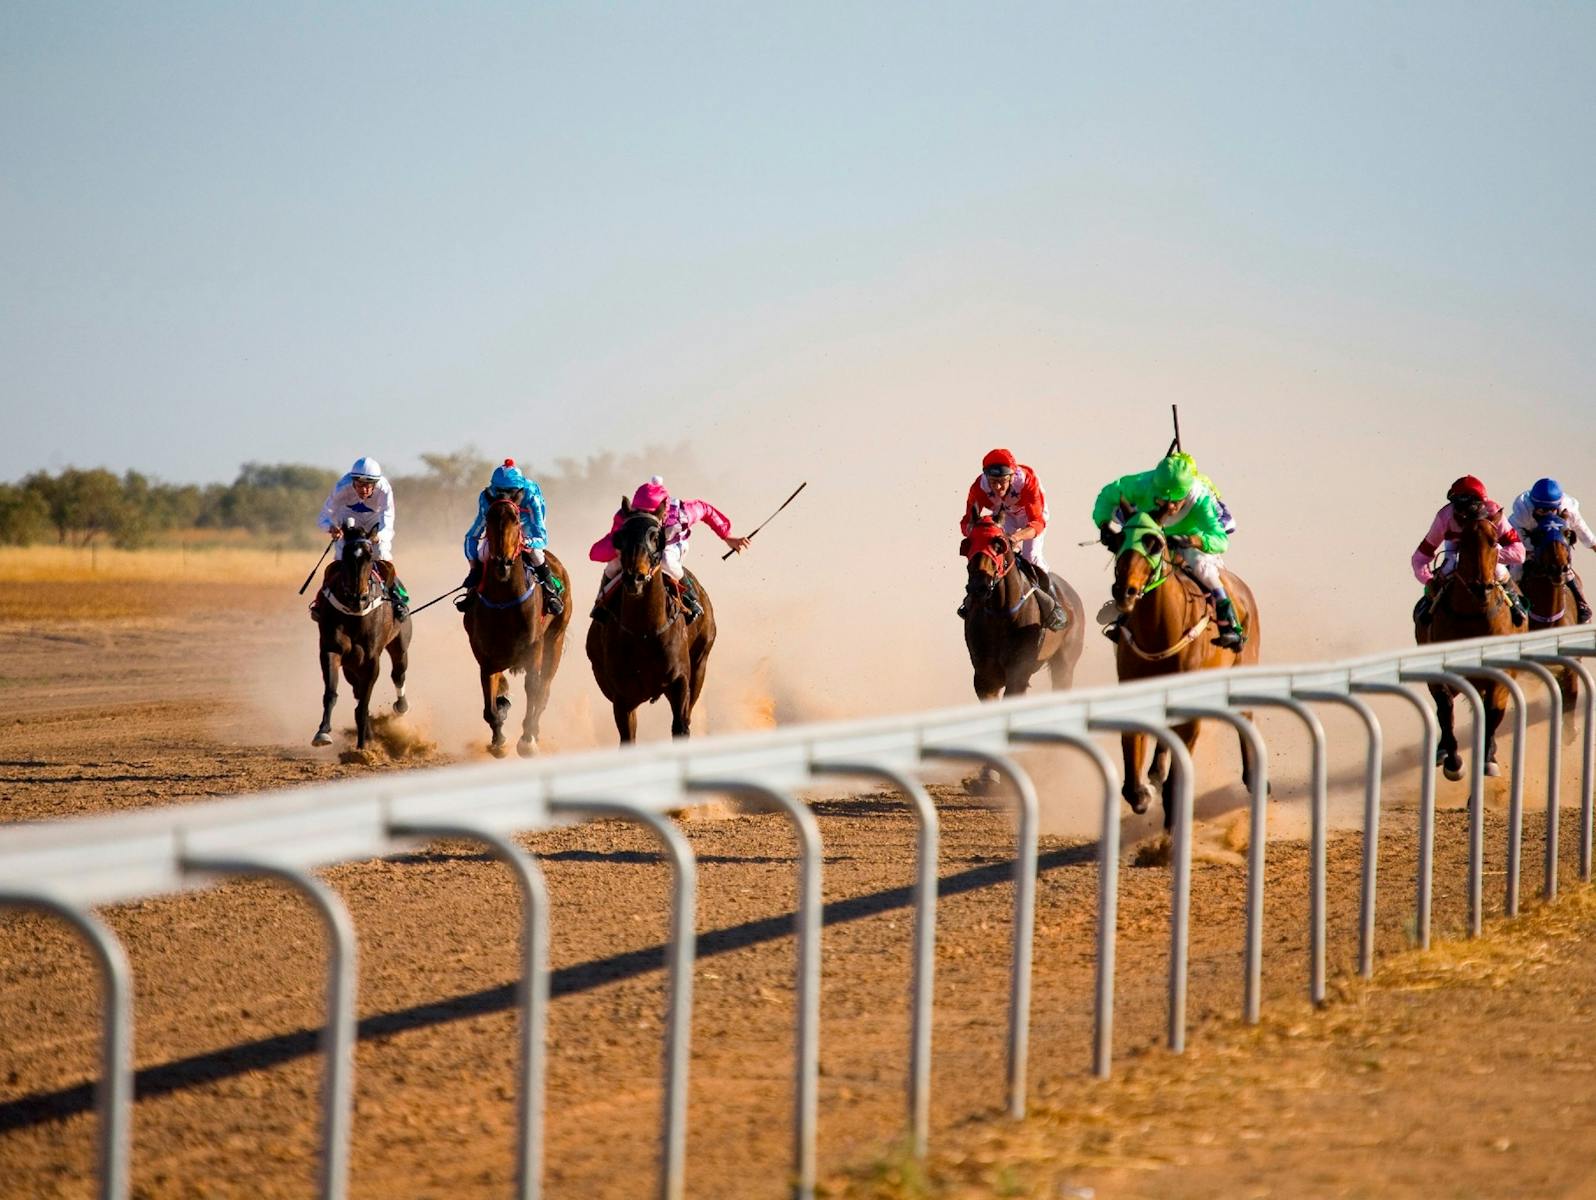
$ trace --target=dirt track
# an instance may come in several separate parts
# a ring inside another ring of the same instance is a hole
[[[135,964],[138,1083],[134,1169],[140,1196],[305,1195],[313,1173],[319,933],[300,903],[269,885],[232,884],[198,896],[142,902],[106,913]],[[348,865],[327,874],[351,908],[361,935],[354,1195],[503,1195],[508,1188],[513,1107],[515,894],[503,870],[467,846],[443,846],[399,860]],[[182,654],[204,622],[4,627],[3,816],[55,816],[289,785],[361,769],[298,749],[263,747],[240,675],[219,687],[216,664]],[[605,823],[527,839],[545,866],[554,903],[548,1191],[552,1197],[646,1195],[654,1170],[666,873],[643,834]],[[754,1197],[783,1195],[791,1067],[793,848],[782,825],[764,817],[725,817],[684,826],[701,862],[689,1176],[693,1196]],[[828,1174],[883,1155],[902,1126],[912,822],[890,797],[818,804],[826,850],[821,1162]],[[86,1110],[96,1034],[88,964],[63,932],[29,918],[0,925],[0,1196],[87,1195],[95,1123]],[[1009,902],[1007,821],[946,788],[936,792],[944,819],[933,1112],[939,1130],[991,1111],[1000,1099]],[[1095,879],[1089,842],[1046,838],[1039,900],[1032,1075],[1039,1095],[1073,1094],[1086,1084]],[[1229,1021],[1239,1005],[1242,868],[1221,849],[1195,869],[1191,984],[1195,1077],[1253,1090],[1269,1081],[1269,1056],[1203,1056],[1203,1021]],[[1116,1044],[1122,1059],[1157,1045],[1163,1027],[1168,873],[1155,867],[1124,870]],[[1523,1087],[1502,1086],[1493,1112],[1451,1102],[1445,1075],[1408,1096],[1402,1115],[1413,1127],[1480,1128],[1464,1194],[1561,1194],[1549,1178],[1535,1189],[1489,1144],[1503,1126],[1534,1128],[1545,1056],[1525,1050]],[[1266,995],[1271,1006],[1299,1004],[1304,982],[1305,846],[1286,840],[1270,846]],[[1382,856],[1381,951],[1402,949],[1411,904],[1411,818],[1395,788]],[[1358,868],[1355,839],[1340,836],[1331,846],[1332,963],[1345,968],[1352,950]],[[1491,1047],[1502,1012],[1454,1017],[1435,1051],[1459,1071],[1504,1069]],[[1437,881],[1438,929],[1462,922],[1463,826],[1455,809],[1443,814]],[[1259,1178],[1269,1179],[1271,1137],[1246,1140],[1216,1111],[1204,1130],[1186,1124],[1182,1135],[1245,1152]],[[1596,1085],[1574,1072],[1559,1093],[1575,1115],[1596,1116]],[[251,636],[268,646],[299,631],[263,614]],[[1366,1147],[1373,1179],[1380,1153],[1410,1157],[1419,1147],[1395,1138]],[[1575,989],[1560,1017],[1588,1032],[1588,993]],[[1106,1174],[1098,1194],[1142,1194],[1140,1177]],[[1147,1118],[1106,1097],[1105,1128]],[[1303,1148],[1282,1138],[1279,1169],[1300,1169]],[[1532,821],[1524,849],[1532,880],[1541,844]],[[1499,867],[1500,823],[1491,825],[1492,866]]]

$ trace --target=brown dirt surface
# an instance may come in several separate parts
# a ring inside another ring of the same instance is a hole
[[[1046,836],[1042,846],[1031,1072],[1039,1116],[1021,1127],[983,1125],[1001,1101],[1012,843],[1010,821],[951,786],[937,788],[942,816],[933,1107],[937,1153],[923,1182],[902,1184],[888,1153],[903,1125],[913,825],[901,802],[883,794],[815,801],[826,849],[820,1160],[834,1194],[1073,1195],[1231,1194],[1567,1195],[1574,1147],[1596,1104],[1588,1051],[1593,970],[1579,951],[1596,918],[1584,894],[1516,926],[1513,940],[1396,959],[1372,988],[1345,984],[1354,944],[1360,848],[1352,835],[1332,838],[1329,913],[1337,999],[1321,1014],[1305,1009],[1306,846],[1285,838],[1269,844],[1264,1027],[1238,1026],[1243,870],[1232,815],[1217,811],[1203,823],[1194,875],[1190,1052],[1178,1060],[1157,1049],[1163,1032],[1169,872],[1160,866],[1122,869],[1115,1081],[1087,1080],[1097,870],[1090,839]],[[204,892],[119,906],[102,914],[126,945],[136,976],[135,1191],[141,1197],[303,1195],[314,1177],[321,936],[305,906],[273,885],[232,881]],[[324,873],[352,911],[361,940],[353,1196],[502,1196],[511,1186],[517,896],[505,871],[471,845],[440,845]],[[373,769],[271,737],[250,697],[252,663],[301,648],[309,622],[243,606],[109,620],[14,620],[0,625],[0,812],[7,820],[61,816],[289,786]],[[631,1197],[652,1190],[658,1120],[667,871],[642,831],[604,822],[525,838],[549,878],[553,940],[547,1182],[550,1197]],[[721,814],[682,822],[700,865],[688,1173],[692,1196],[754,1198],[784,1195],[790,1151],[794,845],[778,819]],[[30,916],[0,919],[0,1196],[91,1195],[97,1000],[88,961],[64,930]],[[1387,959],[1408,945],[1414,866],[1411,797],[1393,785],[1381,849],[1380,954]],[[1466,838],[1459,788],[1443,785],[1437,872],[1437,933],[1460,929]],[[1503,821],[1491,810],[1488,907],[1500,908]],[[1533,890],[1541,842],[1532,816],[1525,841],[1526,892]],[[449,760],[419,736],[393,765]]]

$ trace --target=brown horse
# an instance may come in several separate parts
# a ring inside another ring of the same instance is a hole
[[[536,753],[541,716],[546,709],[553,680],[562,657],[569,617],[569,601],[560,615],[547,615],[537,582],[524,558],[523,532],[516,503],[504,498],[492,502],[486,514],[482,578],[472,602],[463,609],[464,627],[479,666],[484,707],[482,716],[491,729],[490,753],[499,758],[506,754],[503,727],[510,708],[508,673],[525,673],[525,710],[517,752],[525,758]],[[549,552],[546,559],[552,576],[558,579],[569,596],[569,578],[558,558]]]
[[[1528,555],[1522,571],[1520,586],[1528,611],[1528,619],[1532,628],[1573,626],[1579,623],[1578,608],[1569,582],[1576,578],[1572,563],[1572,547],[1565,523],[1549,517],[1527,535]],[[1553,668],[1561,688],[1565,721],[1572,722],[1579,687],[1577,676],[1563,668]]]
[[[1123,529],[1115,563],[1114,606],[1125,617],[1119,627],[1116,652],[1117,678],[1126,681],[1201,670],[1257,664],[1261,645],[1258,609],[1248,584],[1227,570],[1221,574],[1235,607],[1238,625],[1246,630],[1247,639],[1239,651],[1223,648],[1215,642],[1215,620],[1204,590],[1175,565],[1163,529],[1149,516],[1134,516]],[[1145,811],[1161,788],[1166,831],[1172,827],[1174,812],[1173,781],[1170,776],[1168,751],[1160,745],[1154,754],[1146,783],[1141,780],[1145,737],[1127,733],[1121,737],[1124,760],[1123,796],[1137,814]],[[1173,727],[1189,749],[1195,746],[1200,723],[1187,722]],[[1240,739],[1244,782],[1250,787],[1254,768],[1247,740]]]
[[[337,681],[340,667],[356,698],[357,749],[364,749],[372,735],[370,703],[385,649],[390,659],[392,679],[396,690],[395,711],[402,714],[409,708],[404,692],[411,627],[410,617],[396,622],[385,583],[391,579],[391,565],[377,562],[369,535],[350,521],[344,532],[341,558],[325,572],[323,589],[314,610],[319,631],[319,656],[324,684],[322,720],[312,744],[320,747],[331,743],[331,719],[337,696]]]
[[[1504,584],[1497,580],[1499,531],[1495,521],[1486,515],[1463,522],[1455,543],[1457,558],[1455,569],[1442,576],[1436,585],[1428,623],[1415,622],[1415,634],[1418,645],[1512,633],[1514,627],[1511,603]],[[1454,693],[1449,687],[1431,684],[1430,690],[1435,702],[1441,732],[1436,761],[1450,781],[1463,779],[1463,765],[1453,725]],[[1510,699],[1506,687],[1481,681],[1476,684],[1485,706],[1486,775],[1500,775],[1496,751],[1496,735]]]
[[[1059,632],[1044,628],[1036,582],[1027,574],[1014,545],[994,520],[978,516],[961,549],[967,559],[966,611],[963,633],[974,672],[974,690],[981,701],[1026,694],[1032,677],[1046,665],[1054,691],[1069,688],[1082,648],[1085,626],[1084,609],[1078,593],[1056,574],[1052,574],[1054,593],[1064,601],[1067,625]]]
[[[621,743],[636,740],[636,707],[666,696],[672,709],[672,736],[689,737],[692,710],[702,693],[709,655],[717,634],[713,606],[701,582],[689,572],[703,611],[692,623],[685,622],[674,587],[662,569],[666,533],[663,522],[666,504],[651,512],[633,508],[624,496],[621,505],[625,520],[613,538],[622,570],[617,602],[590,625],[585,646],[599,687],[610,701]]]

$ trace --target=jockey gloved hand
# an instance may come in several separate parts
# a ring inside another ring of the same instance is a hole
[[[1106,522],[1098,526],[1098,539],[1102,545],[1111,550],[1117,550],[1119,540],[1110,523]]]

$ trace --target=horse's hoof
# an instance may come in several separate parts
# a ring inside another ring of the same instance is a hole
[[[538,751],[537,744],[535,739],[523,739],[517,742],[517,752],[521,757],[526,758],[534,757]]]
[[[318,747],[322,747],[332,744],[332,739],[329,732],[319,730],[313,738],[312,745]]]
[[[1486,762],[1483,771],[1484,775],[1488,777],[1499,777],[1502,773],[1499,765],[1495,760]]]
[[[408,713],[409,707],[407,698],[401,695],[396,698],[394,705],[394,712],[400,714]]]
[[[505,742],[491,742],[488,747],[489,753],[496,758],[504,758],[507,753],[507,747]]]
[[[1443,764],[1443,773],[1446,779],[1453,782],[1461,781],[1464,777],[1464,771],[1460,760],[1455,766],[1450,762]]]
[[[1133,812],[1138,815],[1143,814],[1148,810],[1151,800],[1151,794],[1139,792],[1133,796],[1126,798]]]

